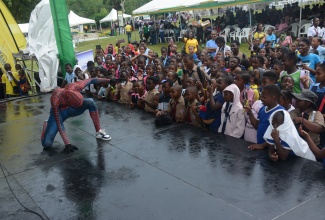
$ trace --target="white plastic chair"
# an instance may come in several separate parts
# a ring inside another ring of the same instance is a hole
[[[310,21],[306,19],[302,19],[301,22],[301,26],[306,25],[304,24],[310,23],[311,25],[311,21]]]
[[[218,36],[223,36],[225,40],[226,43],[227,41],[227,39],[229,35],[230,29],[231,28],[226,28],[218,34],[220,35]]]
[[[312,26],[311,22],[310,24],[308,23],[306,24],[304,24],[300,29],[300,35],[298,36],[304,36],[304,35],[308,36],[308,29]]]
[[[244,28],[238,33],[237,37],[240,44],[242,40],[242,39],[246,39],[246,41],[248,41],[249,35],[251,29],[249,28]]]
[[[240,28],[235,28],[235,31],[229,33],[229,35],[230,39],[235,40],[236,40],[237,37],[241,30]]]
[[[232,28],[237,29],[238,28],[238,24],[234,24],[236,25],[232,25]]]
[[[169,40],[174,38],[174,31],[172,30],[167,30],[167,35],[169,36],[165,37],[165,41],[167,42],[171,41]]]
[[[266,32],[271,26],[274,30],[275,28],[275,27],[271,25],[264,25],[264,32]]]
[[[297,37],[298,33],[299,24],[297,23],[293,23],[288,26],[288,31],[290,28],[290,34],[291,32],[293,37]]]
[[[181,30],[180,33],[180,37],[178,37],[178,43],[183,37],[185,33],[186,35],[186,30]]]

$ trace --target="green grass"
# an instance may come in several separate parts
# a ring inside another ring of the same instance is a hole
[[[122,43],[121,46],[123,46],[127,45],[127,38],[126,34],[121,34],[123,35],[114,36],[107,38],[90,41],[81,42],[77,47],[76,45],[76,50],[80,52],[92,49],[93,49],[95,53],[95,49],[96,45],[101,45],[101,47],[105,49],[107,45],[111,44],[115,45],[116,44],[118,40],[124,39],[126,43]],[[165,44],[148,45],[148,48],[152,49],[153,51],[158,53],[160,56],[160,50],[162,46],[163,46],[167,47],[168,43],[163,43]],[[246,42],[241,44],[240,49],[241,52],[246,54],[246,55],[250,56],[250,53],[248,49],[248,45]],[[133,31],[131,39],[131,41],[140,41],[138,31]],[[179,52],[180,51],[183,44],[182,42],[175,42],[178,47]],[[201,44],[200,47],[201,49]]]

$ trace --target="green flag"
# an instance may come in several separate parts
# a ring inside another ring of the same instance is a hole
[[[65,71],[65,64],[69,63],[73,66],[72,67],[76,64],[76,60],[73,47],[72,38],[68,17],[68,11],[66,3],[66,0],[50,0],[50,4],[53,21],[56,41],[59,54],[59,57],[62,73],[65,78],[66,69]]]

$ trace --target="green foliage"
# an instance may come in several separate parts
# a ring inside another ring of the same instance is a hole
[[[13,16],[16,20],[17,23],[28,23],[29,21],[30,15],[32,11],[39,2],[39,0],[26,0],[22,1],[14,0],[3,0],[3,1],[6,5]]]
[[[138,8],[151,1],[152,0],[125,0],[125,13],[127,14],[131,14],[132,16],[132,11]]]
[[[121,0],[66,0],[67,5],[69,10],[74,11],[77,15],[88,18],[98,21],[106,16],[110,11],[114,7],[117,11],[122,10],[120,3],[121,3]],[[17,23],[29,23],[30,14],[35,7],[41,0],[25,0],[21,1],[15,0],[3,0],[12,14],[15,19],[16,19]],[[132,14],[132,11],[151,1],[149,0],[125,0],[124,3],[125,13]]]

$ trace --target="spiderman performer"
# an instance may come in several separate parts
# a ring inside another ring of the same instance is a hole
[[[96,131],[96,138],[100,138],[104,140],[111,140],[111,137],[107,134],[106,134],[104,129],[101,129],[100,124],[99,116],[97,106],[92,98],[84,98],[80,92],[87,86],[91,84],[101,84],[109,83],[110,79],[97,78],[94,78],[81,81],[75,83],[69,84],[63,88],[58,88],[52,93],[51,100],[51,106],[50,115],[48,120],[44,122],[41,139],[42,145],[45,149],[50,148],[58,131],[63,139],[65,146],[63,153],[69,153],[79,149],[77,147],[71,144],[68,138],[63,122],[69,118],[77,116],[81,114],[88,109]]]

